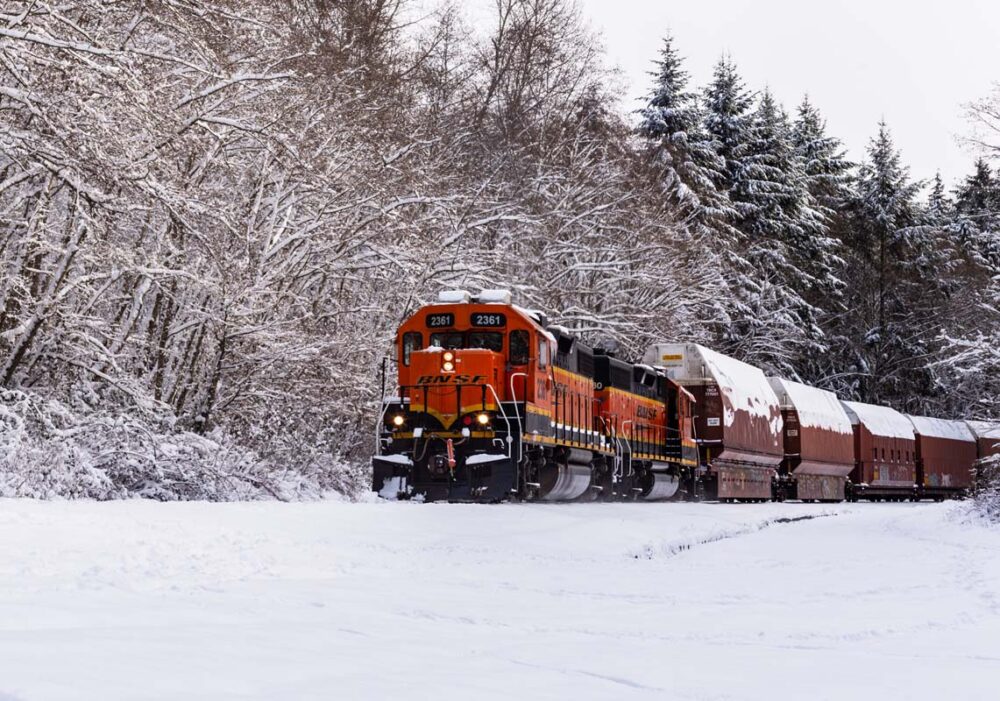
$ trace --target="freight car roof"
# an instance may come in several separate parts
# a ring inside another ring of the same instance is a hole
[[[967,442],[975,442],[975,436],[964,422],[941,419],[937,418],[911,415],[909,418],[916,432],[922,436],[929,437],[955,440]]]
[[[842,402],[853,423],[862,422],[873,435],[891,438],[914,440],[914,429],[908,418],[903,414],[887,407],[856,402]]]
[[[968,425],[973,432],[978,438],[993,439],[1000,440],[1000,421],[967,421]]]
[[[760,369],[697,344],[657,344],[647,350],[643,362],[664,368],[670,378],[682,384],[686,381],[713,380],[728,400],[725,404],[725,426],[732,426],[735,419],[735,411],[742,409],[752,416],[764,417],[770,424],[773,432],[782,430],[778,400],[764,373]]]
[[[796,411],[800,426],[823,429],[837,433],[849,435],[853,433],[852,422],[840,401],[834,393],[804,384],[772,376],[769,381],[782,404],[790,404]]]

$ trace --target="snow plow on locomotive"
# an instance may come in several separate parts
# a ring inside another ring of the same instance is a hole
[[[515,306],[506,291],[485,291],[474,297],[462,291],[442,293],[438,304],[426,306],[404,322],[397,335],[398,391],[383,402],[378,431],[378,454],[372,458],[374,490],[385,497],[459,501],[622,499],[663,499],[675,496],[686,472],[695,466],[690,416],[691,397],[657,370],[625,363],[588,347],[559,326],[546,328],[544,316]]]
[[[651,345],[638,365],[591,347],[563,327],[548,324],[545,315],[513,305],[509,291],[485,290],[475,296],[463,291],[442,292],[438,302],[421,308],[400,325],[394,345],[398,376],[394,394],[383,400],[372,463],[374,490],[385,498],[485,502],[514,499],[533,501],[706,499],[724,501],[802,500],[811,501],[940,499],[965,495],[974,463],[994,451],[1000,441],[986,439],[990,426],[904,415],[887,407],[839,400],[832,392],[766,375],[760,369],[696,344],[663,343]]]

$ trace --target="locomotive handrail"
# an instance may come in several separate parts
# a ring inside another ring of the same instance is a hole
[[[528,374],[519,372],[520,373],[511,373],[509,381],[511,392],[511,396],[513,403],[519,431],[518,456],[518,466],[523,459],[523,439],[524,431],[518,406],[518,400],[514,386],[514,377],[524,377],[527,382]],[[519,485],[517,482],[518,477],[515,477],[515,488],[519,489]],[[521,470],[515,470],[517,476]]]
[[[635,474],[632,465],[632,448],[631,443],[624,430],[626,425],[634,423],[631,419],[629,419],[622,422],[622,433],[623,439],[628,447],[628,476],[631,477]]]
[[[494,387],[490,384],[487,385],[494,397],[494,398],[507,426],[507,456],[509,461],[512,457],[511,453],[512,447],[512,443],[511,426],[502,403],[499,399]]]
[[[376,433],[376,455],[378,456],[382,455],[382,435],[381,435],[384,424],[385,416],[390,402],[385,401],[384,393],[383,392],[382,402],[382,406],[379,417],[375,427]],[[395,389],[397,390],[397,394],[400,398],[400,403],[402,404],[403,395],[402,386],[397,385]]]

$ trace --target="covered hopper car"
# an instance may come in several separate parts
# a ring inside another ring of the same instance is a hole
[[[769,381],[779,399],[784,423],[784,456],[779,477],[779,497],[811,501],[844,501],[848,477],[855,467],[855,447],[853,427],[849,416],[834,393],[788,380],[772,377]]]

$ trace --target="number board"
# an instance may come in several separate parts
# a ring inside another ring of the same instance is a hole
[[[506,326],[506,318],[504,314],[498,313],[474,313],[471,317],[471,325],[474,327],[502,327]]]
[[[454,315],[449,313],[443,313],[441,314],[432,314],[427,316],[427,327],[432,328],[445,328],[454,326]]]

